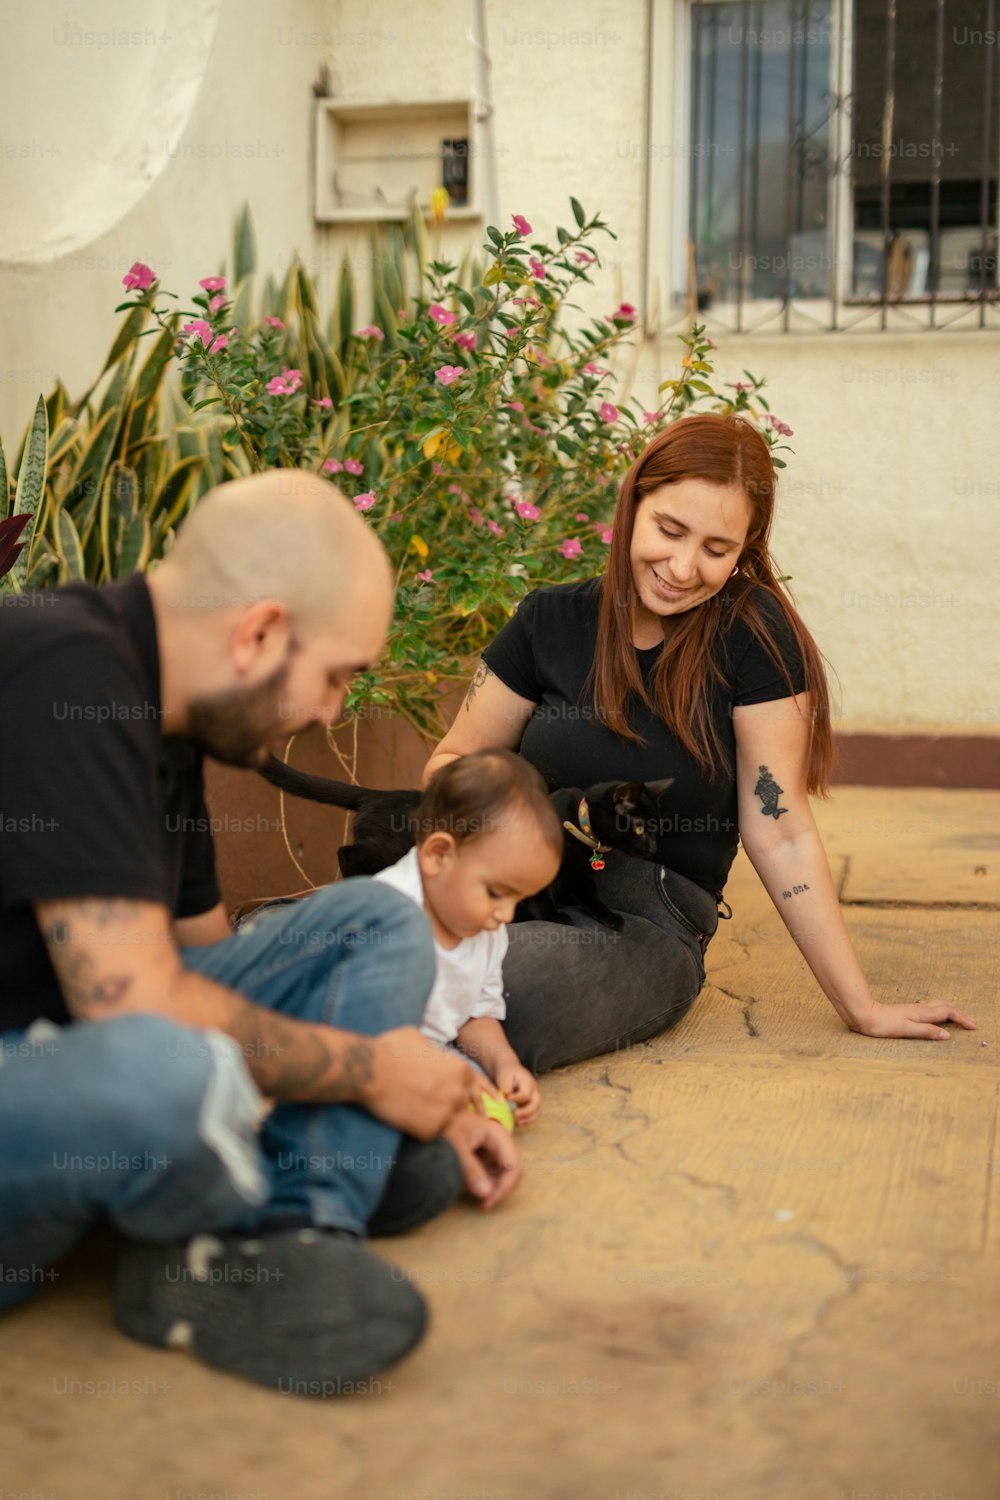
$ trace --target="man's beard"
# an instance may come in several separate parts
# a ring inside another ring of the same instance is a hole
[[[277,737],[283,722],[280,710],[281,693],[290,671],[290,652],[284,661],[266,680],[251,686],[237,686],[215,696],[194,699],[189,707],[186,735],[217,761],[235,766],[250,767],[259,765],[265,758],[269,742]]]

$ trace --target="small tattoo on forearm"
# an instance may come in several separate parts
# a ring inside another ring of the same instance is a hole
[[[777,820],[781,814],[787,812],[787,808],[779,806],[779,798],[784,789],[778,785],[765,765],[759,766],[760,775],[755,788],[755,794],[762,799],[762,815],[770,815]]]
[[[486,662],[481,659],[475,670],[474,675],[465,699],[465,707],[467,711],[471,711],[471,706],[477,691],[482,685],[490,674],[490,670]]]
[[[811,889],[808,884],[803,883],[798,885],[793,886],[790,890],[784,890],[782,893],[783,899],[788,899],[795,895]]]

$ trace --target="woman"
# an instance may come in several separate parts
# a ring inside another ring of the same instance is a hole
[[[704,954],[719,921],[724,885],[740,841],[810,969],[847,1026],[869,1036],[948,1038],[940,1023],[976,1024],[946,1001],[883,1005],[872,996],[851,945],[808,796],[828,797],[832,749],[828,690],[820,653],[775,578],[767,550],[775,497],[775,472],[767,440],[740,416],[700,415],[679,420],[655,438],[633,463],[620,488],[606,573],[597,578],[530,592],[484,652],[463,705],[424,769],[423,783],[443,763],[490,745],[520,749],[553,787],[589,787],[605,781],[675,779],[658,817],[657,865],[611,854],[597,879],[602,900],[624,916],[620,934],[573,909],[572,926],[531,920],[513,925],[503,971],[510,1045],[537,1072],[642,1041],[674,1025],[689,1008],[705,981]]]

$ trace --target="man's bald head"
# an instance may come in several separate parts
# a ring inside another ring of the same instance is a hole
[[[201,613],[245,608],[263,599],[275,599],[287,606],[296,635],[308,637],[321,630],[339,634],[361,603],[388,616],[393,592],[392,569],[382,544],[338,488],[319,476],[299,469],[276,469],[220,485],[207,493],[184,522],[159,572],[159,585],[172,607],[183,612]]]

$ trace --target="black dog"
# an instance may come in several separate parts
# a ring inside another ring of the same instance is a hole
[[[610,782],[598,784],[585,793],[578,789],[559,789],[549,795],[564,828],[563,862],[552,885],[518,904],[514,920],[534,919],[570,923],[562,908],[578,906],[594,919],[618,931],[623,919],[599,899],[593,872],[603,868],[603,855],[615,851],[646,860],[654,860],[660,813],[659,799],[674,782],[672,778],[655,782]],[[289,794],[353,811],[352,842],[338,849],[338,861],[342,876],[372,875],[401,859],[415,843],[414,813],[423,793],[418,790],[376,790],[300,772],[272,757],[258,770],[267,781]]]

